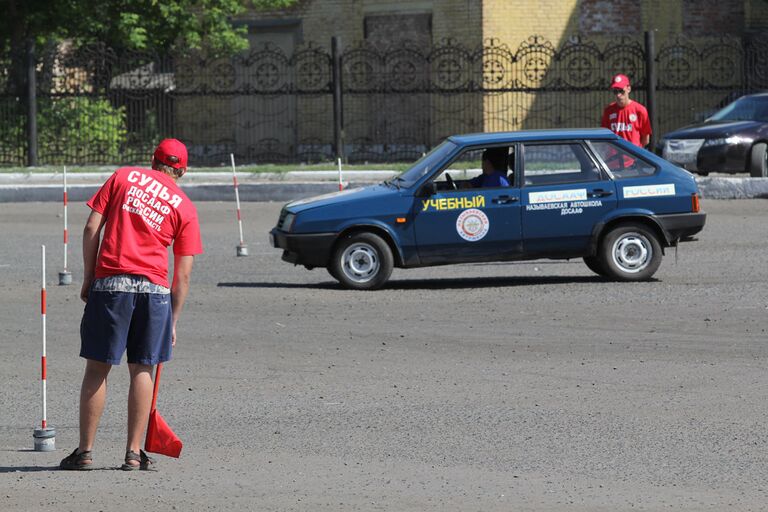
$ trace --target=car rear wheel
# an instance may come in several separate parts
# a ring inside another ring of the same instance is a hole
[[[597,256],[585,256],[583,259],[587,267],[592,271],[597,274],[601,276],[606,276],[606,272],[599,257]]]
[[[656,235],[648,228],[640,224],[629,223],[620,225],[614,228],[604,237],[599,250],[599,257],[607,277],[622,281],[640,281],[650,279],[660,266],[662,256],[661,247]]]
[[[393,267],[393,257],[391,249],[385,241],[377,235],[367,232],[363,232],[347,236],[339,242],[334,252],[329,269],[330,274],[335,278],[345,287],[350,289],[367,290],[377,289],[384,285],[390,277]]]
[[[750,162],[750,173],[751,177],[760,177],[764,178],[768,177],[768,153],[767,149],[768,145],[765,143],[757,143],[752,147]]]

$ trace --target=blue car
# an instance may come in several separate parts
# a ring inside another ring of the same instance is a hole
[[[459,263],[517,260],[583,258],[588,268],[606,278],[623,281],[649,280],[659,268],[664,249],[690,239],[703,228],[707,215],[700,210],[698,188],[692,174],[643,149],[630,144],[606,129],[569,129],[474,134],[450,136],[403,173],[379,184],[291,202],[283,207],[276,227],[269,232],[272,245],[283,250],[282,260],[308,268],[323,267],[347,289],[379,289],[388,281],[393,267],[408,268]]]

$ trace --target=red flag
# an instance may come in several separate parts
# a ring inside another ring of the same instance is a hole
[[[182,449],[182,442],[170,428],[157,410],[156,406],[162,363],[157,365],[154,385],[153,396],[146,436],[144,451],[151,452],[177,458],[179,457]]]

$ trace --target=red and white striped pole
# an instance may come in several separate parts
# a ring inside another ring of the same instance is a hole
[[[47,343],[46,336],[46,304],[47,300],[46,289],[46,284],[45,245],[41,245],[42,267],[41,307],[42,327],[42,345],[41,368],[42,411],[42,419],[40,429],[35,429],[33,434],[35,451],[53,451],[55,448],[55,430],[48,427],[47,420],[47,372],[46,347]]]
[[[65,165],[63,171],[63,217],[64,225],[63,248],[63,256],[64,262],[63,271],[59,273],[59,285],[68,285],[72,283],[72,277],[70,272],[68,272],[68,264],[67,260],[68,252],[68,206],[67,183],[67,170]]]
[[[236,202],[236,207],[239,230],[240,242],[236,249],[237,256],[248,256],[248,251],[247,246],[244,242],[241,213],[239,196],[238,183],[236,174],[236,170],[234,156],[231,152],[231,161]]]
[[[46,316],[47,292],[46,294],[45,263],[45,245],[41,245],[42,255],[42,277],[41,300],[42,330],[42,346],[41,369],[42,395],[42,419],[41,428],[47,429],[47,388],[46,379],[47,375],[46,352],[47,347]]]
[[[343,191],[342,170],[342,165],[341,158],[337,158],[338,170],[338,181],[339,191]]]

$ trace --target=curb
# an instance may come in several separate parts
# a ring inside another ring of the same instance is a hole
[[[278,201],[289,201],[339,191],[338,183],[238,183],[239,201],[255,202]],[[0,203],[21,202],[62,202],[62,185],[0,185]],[[232,185],[214,184],[192,184],[180,187],[192,201],[234,201],[234,191]],[[68,201],[83,202],[89,200],[102,185],[79,185],[68,185],[67,190]],[[345,188],[356,188],[373,183],[346,183]]]
[[[296,176],[278,181],[259,181],[241,180],[238,175],[238,188],[241,201],[255,202],[268,201],[288,201],[338,191],[338,183],[333,181],[292,181],[305,176]],[[768,178],[700,177],[695,177],[703,199],[748,199],[761,198],[768,199]],[[52,183],[53,175],[32,183],[25,180],[0,179],[0,203],[19,202],[58,202],[62,200],[62,183]],[[224,182],[229,176],[219,175],[215,183],[210,181],[198,183],[191,180],[180,187],[194,201],[232,201],[234,197],[232,182]],[[88,178],[89,183],[67,184],[68,199],[72,201],[88,201],[110,174],[94,174]],[[355,188],[375,184],[393,174],[387,171],[362,171],[359,181],[345,182],[344,188]],[[211,176],[199,176],[200,180]],[[54,181],[61,180],[60,175]]]

